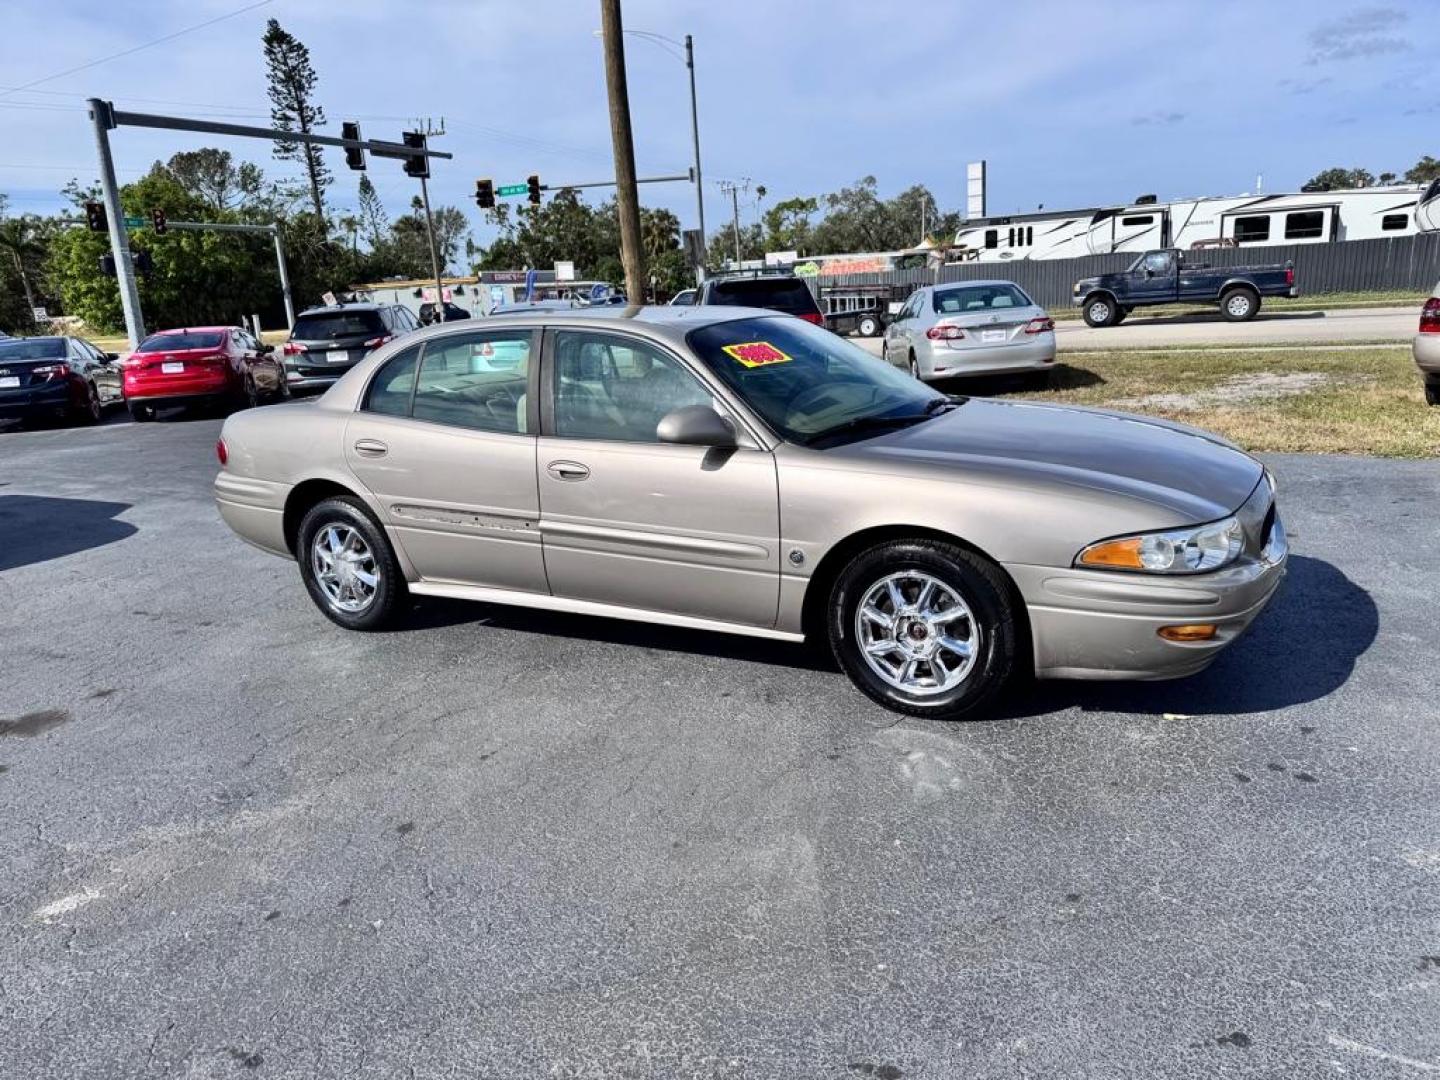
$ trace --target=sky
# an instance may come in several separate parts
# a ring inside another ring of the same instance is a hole
[[[990,214],[1122,203],[1148,192],[1165,199],[1208,194],[1290,190],[1332,164],[1402,173],[1424,153],[1440,156],[1440,84],[1430,77],[1435,0],[1169,3],[1075,3],[924,0],[892,5],[844,0],[624,0],[625,28],[675,40],[694,35],[707,227],[713,233],[731,213],[719,180],[738,182],[742,222],[791,195],[820,195],[873,174],[884,197],[923,182],[944,209],[964,209],[966,162],[988,161]],[[0,11],[0,185],[13,213],[56,211],[65,181],[95,179],[95,146],[83,99],[96,95],[133,110],[268,123],[261,39],[267,18],[275,18],[310,47],[330,132],[357,118],[366,137],[395,139],[413,117],[445,122],[446,135],[432,144],[456,156],[433,164],[432,200],[468,211],[481,244],[493,235],[472,200],[476,177],[515,184],[534,171],[553,186],[613,177],[597,0],[270,0],[233,15],[256,0],[7,0]],[[692,162],[687,74],[677,46],[630,35],[625,50],[639,175],[683,173]],[[220,144],[278,177],[299,175],[259,141],[122,127],[111,139],[122,184],[177,150]],[[394,161],[371,159],[369,172],[392,216],[405,212],[418,187]],[[687,229],[696,225],[695,188],[672,182],[642,187],[642,203],[671,208]],[[329,200],[338,213],[354,208],[358,177],[334,149]]]

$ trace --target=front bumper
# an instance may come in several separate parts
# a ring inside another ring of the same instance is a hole
[[[1277,514],[1264,550],[1258,557],[1246,556],[1230,567],[1204,575],[1165,577],[1078,569],[1006,565],[1025,600],[1030,618],[1036,674],[1040,678],[1159,680],[1188,676],[1204,669],[1246,630],[1275,594],[1285,574],[1289,551],[1283,524]],[[1162,627],[1199,623],[1213,624],[1218,628],[1212,640],[1178,643],[1158,636]]]

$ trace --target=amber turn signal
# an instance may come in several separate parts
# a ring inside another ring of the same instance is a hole
[[[1212,640],[1216,636],[1217,628],[1215,624],[1188,624],[1162,627],[1158,630],[1159,636],[1166,640],[1178,642],[1191,642]]]
[[[1086,549],[1081,555],[1079,561],[1080,565],[1142,570],[1146,567],[1141,557],[1142,537],[1132,537],[1096,544]]]

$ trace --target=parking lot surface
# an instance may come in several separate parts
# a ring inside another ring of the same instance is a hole
[[[244,546],[220,523],[209,498],[217,420],[0,434],[0,910],[0,1075],[20,1077],[1005,1077],[1086,1078],[1416,1076],[1440,1070],[1440,756],[1434,541],[1440,473],[1433,462],[1271,457],[1295,552],[1289,581],[1247,638],[1202,676],[1166,685],[1045,684],[992,720],[945,727],[875,708],[824,661],[800,647],[575,617],[428,601],[396,633],[347,635],[314,610],[292,565]]]

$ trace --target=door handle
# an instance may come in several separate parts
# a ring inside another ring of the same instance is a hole
[[[354,445],[355,451],[362,456],[377,457],[385,455],[388,451],[388,447],[385,443],[372,439],[359,439]]]
[[[553,461],[547,467],[547,472],[557,480],[572,481],[583,480],[591,474],[588,467],[582,464],[570,461]]]

